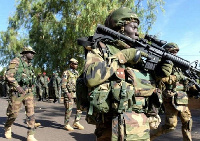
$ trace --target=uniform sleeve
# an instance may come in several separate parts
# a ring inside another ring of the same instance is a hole
[[[88,87],[93,87],[102,83],[110,78],[119,67],[118,63],[119,61],[117,56],[116,55],[109,57],[105,60],[103,59],[101,54],[99,50],[97,49],[92,50],[94,51],[88,52],[86,61],[85,65],[84,76],[86,83]]]
[[[62,84],[61,82],[62,93],[68,93],[68,90],[66,86],[67,86],[67,81],[68,75],[67,71],[64,71],[62,77]]]
[[[12,60],[9,65],[8,69],[6,73],[6,78],[8,82],[10,85],[15,87],[15,88],[20,85],[18,83],[17,81],[14,76],[15,76],[17,69],[19,65],[19,60],[20,62],[19,58],[16,58]]]

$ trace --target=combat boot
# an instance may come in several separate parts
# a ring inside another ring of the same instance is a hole
[[[34,126],[36,128],[42,125],[39,123],[35,123]]]
[[[28,135],[27,140],[28,141],[37,141],[39,140],[35,139],[34,135]]]
[[[73,126],[75,127],[73,128],[78,128],[79,130],[83,130],[85,128],[78,122],[74,122]]]
[[[54,99],[53,103],[56,103],[57,101],[57,99]]]
[[[64,129],[65,129],[69,131],[73,131],[74,129],[68,124],[67,123],[64,127]]]
[[[12,138],[11,133],[11,127],[5,127],[5,136],[7,139],[11,139]]]

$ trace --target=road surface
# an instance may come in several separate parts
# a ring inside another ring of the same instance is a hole
[[[76,129],[75,130],[70,132],[63,129],[64,111],[64,106],[63,104],[46,102],[40,102],[36,101],[35,104],[35,111],[36,121],[41,123],[42,125],[36,130],[35,137],[38,141],[94,141],[95,137],[93,133],[96,126],[88,124],[85,120],[85,114],[84,112],[81,120],[80,123],[84,125],[85,129],[84,130],[80,130]],[[23,106],[19,113],[18,117],[12,127],[12,136],[13,138],[9,140],[10,141],[26,141],[27,125],[26,127],[25,121],[26,117],[25,116],[25,111]],[[193,118],[193,127],[192,131],[193,141],[200,141],[200,101],[192,101],[193,105],[191,109],[192,114]],[[6,138],[4,136],[4,124],[6,120],[7,98],[1,96],[0,101],[0,106],[1,104],[0,113],[0,141],[8,141]],[[178,125],[176,130],[171,133],[166,134],[161,136],[154,141],[175,141],[182,140],[182,138],[180,121],[179,119]],[[72,125],[75,115],[75,109],[73,109],[73,113],[71,119],[71,123]],[[163,119],[164,115],[161,115],[162,119]]]

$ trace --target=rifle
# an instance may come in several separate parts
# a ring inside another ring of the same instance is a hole
[[[190,62],[180,57],[169,53],[164,50],[166,49],[162,48],[168,43],[166,41],[160,40],[155,37],[156,36],[149,35],[145,35],[145,37],[138,40],[136,40],[124,35],[109,28],[102,25],[98,24],[95,35],[94,35],[92,39],[90,38],[92,37],[87,38],[91,40],[90,45],[96,42],[94,41],[97,40],[102,37],[107,38],[117,39],[122,41],[134,48],[135,48],[148,54],[145,61],[144,69],[150,70],[154,70],[158,63],[162,60],[168,60],[172,61],[175,66],[181,68],[181,69],[191,81],[190,82],[194,84],[200,93],[200,85],[196,82],[195,78],[196,76],[196,79],[199,79],[199,77],[197,78],[197,74],[200,74],[200,70],[198,68],[197,70],[197,65],[194,67],[192,66]],[[82,41],[79,41],[82,39],[78,39],[78,43],[79,45],[83,45]]]

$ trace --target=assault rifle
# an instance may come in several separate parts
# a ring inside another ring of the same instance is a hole
[[[154,70],[158,63],[162,60],[168,60],[172,61],[175,66],[181,68],[187,77],[189,81],[189,82],[194,84],[200,93],[200,86],[196,81],[196,79],[199,79],[198,75],[200,74],[200,70],[198,69],[197,68],[197,64],[195,67],[188,61],[180,57],[169,53],[164,50],[166,49],[162,48],[168,43],[166,41],[160,40],[155,37],[156,36],[149,35],[145,35],[145,37],[143,39],[135,40],[131,38],[113,30],[109,28],[102,25],[98,24],[95,35],[91,37],[90,36],[91,43],[95,43],[95,40],[97,40],[102,37],[107,38],[116,39],[120,40],[124,42],[130,46],[134,48],[138,49],[148,54],[148,56],[145,61],[145,65],[144,68],[148,70]],[[78,45],[83,44],[79,42],[80,40],[79,38],[78,40]]]

